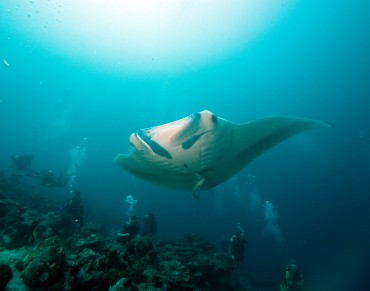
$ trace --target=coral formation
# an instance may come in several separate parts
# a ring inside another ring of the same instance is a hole
[[[155,232],[156,226],[146,235],[137,235],[127,242],[122,243],[115,237],[108,236],[96,225],[88,222],[84,225],[75,223],[75,219],[66,211],[47,211],[58,207],[53,203],[36,195],[30,190],[26,190],[3,177],[0,181],[0,226],[2,230],[0,234],[0,264],[0,271],[1,283],[4,289],[11,277],[12,271],[26,285],[17,289],[46,290],[242,290],[232,275],[236,265],[227,253],[221,251],[200,237],[193,235],[185,235],[180,238],[168,241],[155,240],[151,235]]]

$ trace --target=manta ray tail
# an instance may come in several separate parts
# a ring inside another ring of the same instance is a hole
[[[304,131],[317,128],[329,128],[333,125],[320,121],[311,119],[283,116],[271,116],[273,117],[268,117],[239,126],[235,131],[235,138],[239,140],[239,144],[244,145],[239,151],[240,155],[240,160],[245,164],[251,161],[276,145],[293,136]]]

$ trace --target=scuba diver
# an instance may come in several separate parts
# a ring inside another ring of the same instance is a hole
[[[235,234],[231,237],[229,245],[229,254],[233,260],[237,265],[240,265],[244,260],[245,248],[247,244],[247,242],[244,238],[244,231],[239,222],[237,225],[237,230]]]
[[[33,177],[41,179],[40,180],[40,184],[47,187],[56,188],[63,188],[67,186],[70,177],[68,175],[65,179],[63,174],[61,174],[57,177],[53,171],[49,170],[45,171],[44,171],[39,175]]]
[[[58,177],[52,170],[45,170],[40,173],[32,169],[31,170],[32,163],[34,156],[32,155],[16,155],[12,157],[12,168],[13,168],[19,171],[11,175],[18,179],[14,181],[14,184],[19,184],[20,178],[24,176],[32,178],[39,179],[40,181],[40,185],[53,188],[63,188],[67,186],[70,178],[70,176],[65,177],[61,173]]]
[[[133,215],[130,220],[125,223],[117,234],[117,239],[119,242],[126,243],[128,242],[137,235],[139,234],[139,226],[137,218],[135,215]]]
[[[72,191],[70,197],[69,201],[62,209],[63,215],[73,222],[73,224],[79,227],[83,227],[84,206],[83,202],[81,198],[81,193],[78,191]]]
[[[40,185],[47,187],[54,188],[63,188],[67,186],[70,178],[70,176],[64,177],[63,173],[58,176],[52,171],[50,170],[45,170],[38,174],[35,173],[31,174],[27,174],[26,176],[40,180]]]
[[[153,237],[155,234],[157,230],[157,222],[155,216],[152,214],[145,214],[143,218],[142,224],[142,228],[140,234],[142,236],[146,236]]]
[[[285,266],[285,271],[283,280],[283,284],[280,284],[280,290],[283,291],[301,291],[302,289],[302,273],[294,263]]]
[[[34,156],[29,154],[24,154],[22,155],[16,155],[12,157],[12,166],[13,168],[18,170],[32,173],[36,173],[35,171],[31,169],[32,163]]]

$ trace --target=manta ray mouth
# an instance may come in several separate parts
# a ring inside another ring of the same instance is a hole
[[[150,152],[152,152],[152,150],[148,144],[136,133],[133,133],[130,137],[129,141],[133,149],[143,154]]]
[[[154,153],[160,156],[164,157],[168,159],[172,159],[172,157],[170,153],[163,147],[155,141],[151,139],[146,130],[141,130],[137,133],[132,134],[130,140],[131,144],[134,148],[142,153],[146,153],[149,152]]]

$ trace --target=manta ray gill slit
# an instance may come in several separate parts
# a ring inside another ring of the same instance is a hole
[[[158,143],[151,138],[146,130],[139,130],[140,131],[136,134],[135,135],[136,137],[140,142],[142,144],[147,148],[150,149],[151,152],[168,159],[172,159],[172,157],[170,153],[163,147]]]

